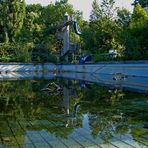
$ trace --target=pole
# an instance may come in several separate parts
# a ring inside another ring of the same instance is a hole
[[[69,24],[68,26],[64,26],[66,27],[64,31],[64,54],[68,52],[69,48]],[[66,12],[64,16],[64,24],[69,21],[69,16],[67,12]],[[65,60],[68,64],[68,55],[65,55]]]

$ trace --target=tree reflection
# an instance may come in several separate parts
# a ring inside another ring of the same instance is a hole
[[[140,94],[128,92],[124,92],[121,90],[113,89],[109,89],[103,86],[98,86],[94,84],[84,82],[87,87],[86,87],[82,86],[82,82],[60,79],[48,80],[16,81],[3,81],[0,85],[1,90],[0,95],[0,123],[1,121],[0,133],[5,133],[9,129],[4,128],[7,120],[11,124],[17,126],[19,120],[24,129],[24,133],[29,130],[33,130],[37,131],[45,129],[50,133],[63,138],[67,138],[71,134],[73,133],[74,129],[85,128],[84,123],[84,115],[87,115],[88,121],[88,128],[86,128],[91,134],[94,139],[98,137],[102,137],[106,140],[110,140],[113,137],[117,135],[125,135],[129,132],[134,138],[138,139],[139,135],[143,137],[146,133],[146,129],[143,128],[143,125],[148,122],[147,94]],[[45,91],[45,87],[46,89],[48,84],[49,91]],[[21,131],[21,128],[16,128],[18,132]],[[138,124],[140,127],[136,128]]]

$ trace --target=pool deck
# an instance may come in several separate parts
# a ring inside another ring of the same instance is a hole
[[[87,129],[83,128],[75,129],[71,135],[69,135],[67,139],[64,139],[51,134],[48,131],[48,126],[51,126],[52,123],[47,120],[38,120],[34,121],[16,120],[15,123],[11,122],[8,122],[10,121],[6,119],[2,121],[5,126],[5,132],[1,132],[0,135],[0,148],[8,147],[9,148],[25,148],[23,147],[30,148],[147,148],[148,146],[148,132],[144,137],[140,135],[137,135],[138,138],[134,138],[129,135],[123,136],[117,136],[117,135],[112,137],[111,140],[106,140],[103,135],[99,135],[96,139],[92,138],[92,137]],[[27,130],[23,127],[26,127],[35,130]],[[43,130],[37,130],[41,125],[42,129]],[[60,133],[64,135],[64,131],[60,131],[62,132]]]

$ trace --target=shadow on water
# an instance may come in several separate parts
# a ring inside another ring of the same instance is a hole
[[[109,89],[105,87],[83,81],[79,81],[62,79],[56,79],[52,80],[4,81],[0,83],[1,92],[0,93],[0,147],[40,147],[38,146],[47,147],[77,147],[100,146],[104,147],[111,146],[121,147],[125,146],[144,147],[148,145],[147,138],[148,140],[148,131],[147,127],[148,121],[148,95],[146,94],[133,93],[115,89]]]

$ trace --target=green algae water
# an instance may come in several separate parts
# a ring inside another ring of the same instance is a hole
[[[117,147],[122,148],[128,148],[132,147],[139,148],[148,148],[148,94],[143,94],[115,89],[108,88],[103,86],[99,86],[95,84],[82,81],[69,80],[63,79],[51,79],[49,80],[30,80],[8,81],[1,81],[0,86],[0,148],[41,148],[77,148],[84,147],[89,148],[94,148],[98,147],[107,148]]]

